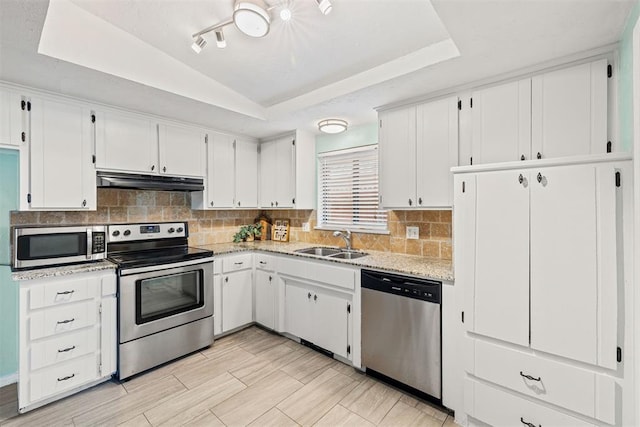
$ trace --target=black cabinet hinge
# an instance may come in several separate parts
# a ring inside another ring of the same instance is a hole
[[[620,187],[621,185],[621,175],[619,171],[618,170],[615,174],[615,181],[616,187]]]
[[[27,195],[27,201],[30,205],[31,201],[31,195],[29,192]]]
[[[470,157],[470,165],[473,165],[473,157]]]
[[[464,322],[464,311],[462,311],[461,314],[461,320],[463,324]]]
[[[347,354],[350,354],[351,352],[351,346],[349,345],[347,345]]]
[[[27,101],[27,111],[31,111],[31,102],[29,101]]]
[[[26,109],[26,102],[25,100],[21,100],[21,110],[25,111],[24,110]]]
[[[295,204],[295,198],[292,199],[292,204],[296,205]]]
[[[460,100],[458,100],[458,110],[461,110],[462,108],[462,101]]]
[[[204,142],[206,145],[208,142],[208,135],[205,135]]]
[[[465,183],[465,181],[463,181],[462,184],[462,192],[464,193],[466,188]]]
[[[296,142],[295,138],[293,141],[292,139],[292,145],[295,146]]]
[[[470,108],[473,108],[473,98],[470,98]]]
[[[611,153],[612,151],[612,142],[610,141],[608,141],[606,145],[606,151],[607,153]]]
[[[96,118],[95,114],[91,114],[91,122],[94,123],[95,123],[96,119]]]
[[[610,78],[612,77],[612,66],[609,64],[607,67],[607,77]]]
[[[379,127],[382,128],[382,120],[379,120]]]
[[[21,133],[21,138],[22,142],[25,142],[26,140],[26,133],[24,132]]]
[[[622,362],[622,351],[621,347],[617,347],[616,357],[617,361],[618,362]]]
[[[96,162],[96,155],[92,155],[92,163],[95,164]]]
[[[347,313],[351,313],[351,305],[349,304],[347,304]]]

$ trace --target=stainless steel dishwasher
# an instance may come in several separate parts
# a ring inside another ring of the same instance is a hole
[[[362,294],[362,362],[368,372],[377,373],[399,382],[426,394],[439,402],[441,401],[441,282],[414,278],[393,274],[362,270],[361,282]]]

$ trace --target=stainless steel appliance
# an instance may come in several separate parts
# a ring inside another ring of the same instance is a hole
[[[441,282],[419,279],[393,274],[362,270],[361,282],[362,292],[362,363],[369,372],[377,373],[424,393],[440,404],[441,396]]]
[[[118,317],[119,321],[118,378],[123,379],[212,344],[213,340],[213,251],[188,247],[188,223],[168,223],[109,225],[108,230],[108,259],[117,264],[118,284]]]
[[[105,171],[97,171],[97,187],[104,187],[147,190],[182,191],[204,191],[204,179],[200,178],[194,178],[176,177],[164,175],[151,175],[124,173]]]
[[[14,251],[13,268],[18,269],[44,267],[65,264],[99,260],[106,258],[106,247],[105,243],[106,226],[64,226],[62,227],[37,227],[15,228],[14,235]]]

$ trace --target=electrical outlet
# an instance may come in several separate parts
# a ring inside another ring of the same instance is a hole
[[[419,239],[419,227],[406,226],[406,238],[409,239]]]
[[[309,222],[305,222],[303,223],[302,224],[302,231],[305,232],[310,232],[310,226]]]

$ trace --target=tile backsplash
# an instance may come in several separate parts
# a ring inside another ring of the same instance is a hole
[[[316,212],[312,210],[212,210],[204,211],[191,209],[190,193],[179,192],[127,190],[99,188],[97,195],[97,210],[88,212],[47,211],[35,212],[11,212],[11,225],[72,224],[100,224],[138,222],[170,221],[174,220],[189,221],[190,245],[198,245],[231,242],[240,225],[253,223],[255,219],[262,211],[272,218],[290,218],[290,240],[319,244],[342,246],[344,241],[339,237],[333,237],[331,231],[313,230],[316,223]],[[355,249],[397,252],[451,260],[452,253],[451,224],[451,211],[389,211],[389,234],[373,234],[353,233],[353,245]],[[414,240],[406,239],[406,226],[419,226],[419,238]],[[303,222],[310,222],[311,232],[302,231]]]

